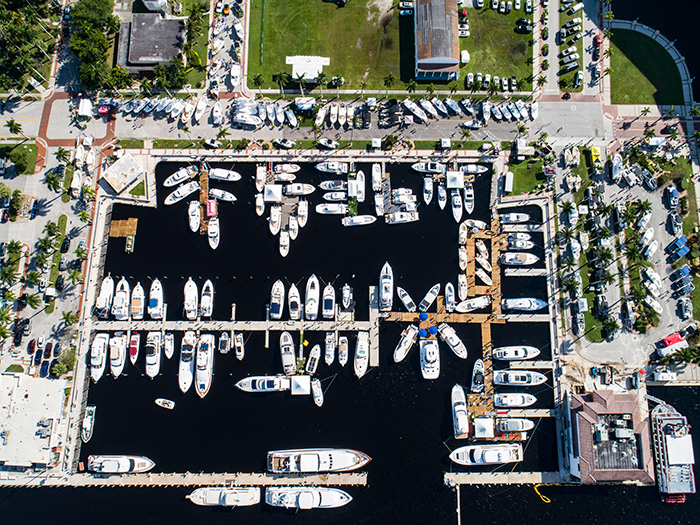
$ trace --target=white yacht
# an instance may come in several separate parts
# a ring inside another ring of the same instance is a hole
[[[200,97],[196,104],[195,110],[193,115],[195,123],[199,123],[205,112],[208,104],[208,100],[204,97]]]
[[[454,462],[463,465],[496,465],[523,461],[523,449],[521,444],[511,443],[499,443],[497,444],[484,444],[464,446],[454,450],[450,455],[450,459]]]
[[[486,166],[477,164],[468,164],[461,166],[461,171],[465,173],[472,174],[481,174],[486,172],[488,168]]]
[[[437,187],[437,195],[438,205],[441,210],[445,209],[447,202],[447,192],[446,187],[443,183],[439,183]]]
[[[354,370],[357,377],[362,378],[367,370],[369,362],[369,333],[365,331],[360,331],[357,336],[357,342],[354,363]]]
[[[289,332],[285,331],[280,335],[280,351],[282,364],[284,373],[288,376],[293,375],[296,371],[296,361],[292,337]]]
[[[306,363],[305,370],[308,375],[315,375],[321,356],[321,348],[319,344],[315,344],[309,353],[308,361],[307,359]]]
[[[244,358],[245,354],[245,344],[242,332],[236,332],[233,338],[233,344],[235,349],[235,353],[236,359],[240,361]]]
[[[348,361],[349,353],[349,344],[347,336],[340,336],[338,340],[338,361],[340,365],[344,367]]]
[[[255,197],[255,208],[256,214],[257,216],[261,216],[264,214],[265,210],[265,206],[264,197],[262,193],[257,193]]]
[[[299,172],[301,168],[300,164],[285,163],[281,163],[283,164],[278,164],[274,166],[274,173],[278,174],[285,173],[290,174]]]
[[[491,304],[492,300],[491,295],[484,295],[468,299],[463,301],[456,305],[455,310],[459,313],[468,313],[473,311],[482,309],[487,307]]]
[[[421,339],[419,342],[420,354],[421,372],[424,379],[433,380],[438,378],[440,373],[440,355],[437,339]]]
[[[326,365],[330,366],[334,361],[335,357],[336,339],[335,332],[330,331],[326,332],[324,354],[324,358]]]
[[[445,164],[434,162],[417,162],[411,166],[414,170],[422,173],[435,174],[441,174],[445,172],[446,168]]]
[[[415,222],[419,220],[419,212],[393,212],[385,215],[385,222],[388,224],[404,224],[412,222]]]
[[[269,227],[270,231],[273,236],[277,235],[280,231],[281,227],[281,209],[279,205],[274,205],[270,208]]]
[[[530,215],[526,213],[511,212],[509,213],[505,213],[500,215],[500,219],[501,223],[506,224],[515,224],[524,223],[530,221]]]
[[[539,257],[531,253],[525,252],[506,252],[500,255],[500,260],[501,264],[507,265],[520,266],[531,265],[536,263],[539,261]]]
[[[535,246],[534,242],[529,240],[521,240],[515,239],[517,240],[509,240],[509,249],[516,250],[528,250],[534,248]]]
[[[197,344],[197,339],[194,331],[188,330],[185,334],[182,340],[181,344],[178,374],[178,382],[180,390],[185,394],[190,388],[193,380],[195,365],[195,348]]]
[[[319,306],[320,285],[318,279],[314,274],[308,279],[306,288],[305,301],[305,316],[307,320],[316,320],[318,316]]]
[[[438,326],[438,332],[442,340],[447,343],[457,357],[463,359],[467,359],[467,349],[463,342],[458,336],[454,328],[445,323],[440,323]]]
[[[520,386],[536,386],[546,382],[546,376],[540,372],[525,370],[514,370],[503,370],[494,372],[493,380],[495,385]]]
[[[336,293],[334,288],[330,283],[325,286],[323,291],[322,314],[323,319],[330,319],[334,318],[335,314],[336,298]]]
[[[349,310],[353,303],[353,290],[348,283],[345,283],[342,289],[342,298],[341,303],[344,310]]]
[[[96,312],[100,318],[105,318],[109,315],[113,300],[115,286],[113,278],[109,275],[103,279],[98,297],[96,301],[95,308]]]
[[[366,453],[351,449],[319,448],[318,449],[310,448],[308,449],[297,449],[269,451],[267,455],[267,468],[269,472],[284,474],[338,472],[356,471],[364,466],[372,460]]]
[[[456,306],[455,291],[454,286],[451,281],[445,284],[445,307],[447,312],[451,313],[455,310]]]
[[[468,291],[468,283],[465,273],[459,273],[458,276],[458,291],[457,289],[459,299],[463,302],[467,299]]]
[[[265,501],[269,506],[306,510],[316,508],[335,508],[343,506],[350,502],[352,498],[348,493],[340,489],[329,487],[314,487],[310,486],[298,487],[289,486],[287,487],[267,487],[265,490]]]
[[[434,193],[434,182],[432,176],[424,176],[423,195],[423,199],[425,204],[429,205],[432,201]]]
[[[84,443],[89,442],[92,436],[94,427],[95,418],[96,406],[92,405],[87,405],[85,415],[82,422],[81,427],[81,438]]]
[[[163,318],[164,312],[164,301],[163,290],[161,282],[157,278],[152,281],[149,296],[148,313],[151,318],[155,320],[159,320]]]
[[[313,185],[306,183],[294,183],[283,186],[283,190],[284,194],[288,196],[304,196],[309,195],[315,191],[315,187]]]
[[[472,219],[466,219],[464,222],[466,228],[469,228],[473,230],[486,230],[489,228],[487,224],[483,221]]]
[[[329,173],[339,175],[343,175],[348,173],[349,169],[348,163],[342,162],[328,161],[330,162],[323,162],[316,165],[316,168],[320,171],[325,173]]]
[[[464,188],[464,208],[467,214],[470,215],[473,213],[475,202],[474,190],[473,186],[471,182],[466,182]]]
[[[418,309],[422,312],[426,312],[432,305],[436,299],[439,293],[441,287],[440,283],[437,283],[428,291],[420,303]]]
[[[209,197],[215,199],[230,202],[235,202],[237,199],[233,193],[217,188],[209,188]]]
[[[423,122],[427,122],[428,118],[425,112],[414,102],[407,98],[407,99],[403,101],[403,105],[417,117]]]
[[[279,252],[282,257],[286,257],[288,255],[290,247],[290,236],[289,231],[286,229],[280,232],[279,243]]]
[[[201,222],[201,207],[199,201],[195,200],[191,200],[188,206],[188,222],[190,230],[195,233],[199,230]]]
[[[113,474],[142,473],[150,471],[155,465],[153,461],[146,457],[140,456],[118,455],[89,455],[87,463],[87,471],[103,474]]]
[[[464,390],[462,386],[455,384],[452,389],[451,396],[454,434],[455,438],[460,438],[468,436],[469,432],[469,422],[466,403],[466,398]]]
[[[194,320],[197,318],[198,310],[198,288],[195,282],[190,277],[186,283],[184,289],[184,307],[185,315],[188,320]]]
[[[396,288],[397,294],[408,312],[415,312],[417,308],[415,303],[407,291],[401,287],[397,286]]]
[[[148,333],[145,348],[146,373],[150,378],[154,378],[160,372],[162,342],[161,337],[161,332],[153,331]]]
[[[117,332],[114,336],[109,339],[110,370],[114,378],[118,378],[121,374],[123,372],[126,360],[126,346],[127,340],[126,335],[122,332]]]
[[[106,368],[107,356],[107,351],[109,340],[109,335],[105,333],[98,333],[92,342],[90,356],[90,371],[92,379],[96,384],[104,373]]]
[[[537,401],[536,397],[530,394],[510,393],[504,394],[496,394],[494,398],[495,405],[496,407],[511,408],[518,408],[531,406],[533,404]]]
[[[259,164],[256,166],[256,170],[254,178],[255,186],[258,193],[262,192],[266,181],[267,173],[267,167],[263,164]]]
[[[290,319],[295,320],[301,319],[302,313],[301,297],[298,289],[295,284],[291,284],[289,291],[288,299],[288,303]]]
[[[316,213],[326,215],[345,215],[347,212],[347,204],[341,203],[321,203],[315,206]]]
[[[218,247],[220,240],[220,225],[218,216],[214,216],[209,219],[207,228],[208,240],[209,245],[211,249],[215,249]]]
[[[359,203],[364,202],[366,197],[366,184],[364,172],[362,170],[358,170],[355,176],[355,185],[357,194],[356,196]]]
[[[477,263],[482,266],[484,270],[488,272],[492,272],[492,266],[488,260],[487,258],[480,254],[475,256],[475,259]]]
[[[485,365],[482,359],[477,359],[473,367],[472,374],[470,390],[472,394],[484,392],[485,384],[484,378],[485,374]]]
[[[284,284],[278,279],[273,285],[271,293],[270,310],[270,319],[275,320],[281,319],[284,310],[285,290]],[[290,299],[291,301],[291,294]]]
[[[548,305],[546,301],[536,298],[504,298],[501,302],[502,308],[507,310],[526,311],[537,311],[547,307]]]
[[[112,306],[111,312],[117,321],[127,320],[129,313],[129,306],[130,286],[124,277],[122,277],[117,285]]]
[[[504,418],[496,420],[496,429],[501,432],[505,433],[520,432],[525,432],[533,429],[535,425],[534,422],[528,419],[518,418]]]
[[[377,193],[382,191],[382,167],[381,163],[372,163],[372,170],[371,175],[372,179],[372,187],[373,191]]]
[[[321,381],[317,378],[313,378],[311,381],[311,391],[314,402],[316,406],[321,407],[324,401],[324,397],[322,385]]]
[[[493,358],[499,360],[525,360],[535,358],[540,354],[540,350],[532,346],[522,345],[520,346],[507,346],[494,348],[492,352]]]
[[[437,111],[433,105],[430,101],[424,98],[423,98],[419,100],[419,103],[426,112],[431,117],[435,119],[439,118]]]
[[[237,172],[232,170],[228,170],[220,168],[212,168],[209,172],[209,178],[211,179],[224,181],[231,182],[236,182],[242,179],[242,176]]]
[[[462,198],[460,192],[456,188],[451,191],[451,198],[452,210],[453,216],[456,222],[459,223],[462,217],[463,206],[462,205]]]
[[[483,283],[488,286],[492,286],[492,280],[490,276],[481,268],[477,268],[475,271],[475,275],[480,278]]]
[[[315,120],[315,124],[319,129],[323,126],[325,118],[328,112],[328,107],[330,107],[326,105],[319,108],[319,109],[316,115]]]
[[[466,246],[460,246],[458,251],[459,255],[458,261],[459,267],[461,271],[466,271],[467,264],[468,258]]]
[[[328,179],[330,180],[325,180],[320,183],[319,186],[322,190],[327,191],[347,191],[348,183],[344,180],[338,180]]]
[[[199,171],[197,167],[193,165],[189,165],[181,168],[171,175],[167,177],[163,184],[164,187],[173,187],[178,185],[183,182],[187,181],[193,178]]]
[[[224,119],[223,108],[221,103],[218,99],[213,106],[212,111],[212,121],[215,126],[219,126],[224,123]]]
[[[485,243],[484,243],[482,239],[477,239],[475,242],[475,246],[478,251],[478,255],[484,258],[484,259],[488,259],[489,257],[489,253]]]
[[[212,382],[215,339],[214,335],[210,334],[204,334],[200,336],[197,347],[196,356],[195,384],[196,392],[201,399],[208,393]]]
[[[142,320],[144,315],[145,303],[145,292],[139,281],[134,288],[131,295],[130,312],[131,319],[136,320]]]
[[[213,284],[211,280],[207,280],[204,285],[202,289],[200,305],[200,313],[202,317],[211,317],[213,310],[213,305],[214,289]]]
[[[393,305],[394,284],[393,273],[392,269],[388,262],[386,262],[381,271],[379,281],[379,307],[380,311],[390,311]]]
[[[223,487],[205,487],[196,489],[190,494],[185,497],[193,503],[202,506],[218,506],[229,507],[250,506],[255,505],[260,503],[260,487],[243,487],[235,486],[231,487],[225,486]]]
[[[166,198],[164,202],[165,205],[171,205],[176,203],[182,200],[190,195],[195,192],[200,190],[200,185],[195,181],[191,181],[181,185],[169,195]]]
[[[415,343],[417,338],[419,329],[416,325],[411,324],[402,331],[401,338],[394,351],[393,358],[395,363],[401,362],[406,356]]]
[[[251,393],[257,393],[278,392],[290,390],[291,386],[291,379],[283,375],[278,375],[274,376],[249,376],[237,382],[235,386],[243,391]]]
[[[341,221],[342,225],[346,227],[355,226],[368,225],[373,223],[376,221],[376,217],[371,215],[357,215],[350,217],[344,217]]]

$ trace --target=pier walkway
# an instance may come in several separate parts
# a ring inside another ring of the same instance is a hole
[[[449,486],[462,485],[500,484],[504,485],[525,484],[555,484],[561,482],[560,472],[556,472],[452,472],[444,474],[444,483]]]
[[[539,360],[535,361],[509,361],[508,363],[511,369],[551,369],[555,367],[552,361]]]
[[[541,276],[546,277],[548,274],[548,270],[545,268],[505,268],[504,272],[506,277],[532,277]]]

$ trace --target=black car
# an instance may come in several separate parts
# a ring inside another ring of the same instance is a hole
[[[63,275],[59,275],[56,280],[55,287],[55,289],[59,292],[63,291],[64,283],[64,279]]]
[[[20,346],[22,341],[22,332],[16,329],[13,340],[13,345],[16,347]]]
[[[66,253],[69,251],[70,247],[70,239],[67,237],[65,237],[62,243],[61,248],[61,253]]]
[[[598,47],[594,47],[592,54],[592,57],[593,61],[598,61],[600,57],[600,48]]]
[[[697,326],[694,322],[683,329],[680,330],[679,333],[681,337],[685,338],[691,335],[697,331]]]
[[[34,365],[38,366],[41,363],[42,359],[42,352],[38,351],[35,353],[34,360]]]
[[[235,16],[241,18],[243,15],[243,11],[241,7],[237,4],[234,4],[231,8]]]
[[[58,358],[60,356],[61,350],[61,346],[60,342],[57,342],[53,348],[53,356],[54,358]]]
[[[0,257],[4,257],[6,253],[6,242],[1,242],[0,245]]]
[[[55,366],[59,363],[58,359],[55,359],[51,361],[49,368],[49,377],[52,378],[57,378],[57,376],[54,371]]]
[[[22,319],[20,326],[22,327],[23,335],[25,336],[29,336],[31,332],[31,319],[24,319],[23,321]]]
[[[34,200],[31,210],[30,215],[30,219],[34,219],[38,210],[38,201],[36,200]]]
[[[48,376],[49,368],[49,362],[44,360],[41,364],[40,373],[40,377],[46,377]]]
[[[50,359],[52,351],[53,345],[51,342],[48,342],[44,348],[43,353],[44,360],[45,359]]]

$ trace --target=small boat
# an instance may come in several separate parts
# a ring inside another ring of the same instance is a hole
[[[296,371],[296,361],[292,337],[289,332],[285,331],[280,335],[280,348],[281,360],[284,374],[288,376],[293,375]]]
[[[476,112],[475,108],[473,104],[470,99],[463,98],[460,102],[466,113],[472,116],[474,116]]]
[[[434,191],[434,182],[431,176],[424,177],[423,194],[423,199],[426,205],[432,202]]]
[[[473,230],[486,230],[488,229],[488,225],[483,221],[471,219],[465,219],[464,223],[468,229],[469,228]]]
[[[505,252],[501,254],[500,259],[501,264],[507,265],[522,266],[535,264],[539,261],[539,257],[531,253],[525,252]]]
[[[197,102],[194,114],[194,119],[196,123],[199,123],[205,112],[208,104],[207,99],[202,96]]]
[[[370,215],[357,215],[352,217],[344,217],[341,221],[342,225],[346,227],[354,226],[367,225],[374,223],[378,219],[374,216]]]
[[[437,187],[437,196],[439,208],[443,211],[446,206],[447,200],[447,191],[445,185],[440,182]]]
[[[218,215],[210,218],[208,222],[207,227],[208,242],[211,249],[215,249],[218,247],[220,240],[220,233],[219,220]]]
[[[345,283],[342,289],[342,301],[341,303],[344,310],[349,310],[353,302],[353,290],[348,283]]]
[[[189,227],[192,232],[198,232],[200,227],[201,221],[201,206],[198,200],[194,200],[189,202],[188,209],[188,219]]]
[[[273,285],[271,293],[270,310],[270,319],[277,320],[281,319],[284,310],[285,288],[283,282],[278,279]]]
[[[231,182],[236,182],[241,180],[242,176],[237,172],[232,170],[228,170],[220,168],[213,168],[209,170],[209,178],[211,179],[224,181]]]
[[[182,200],[190,195],[195,192],[200,190],[200,185],[194,181],[190,181],[190,182],[183,184],[165,198],[164,205],[169,205],[174,204]]]
[[[301,228],[305,227],[308,219],[308,201],[304,199],[300,199],[297,205],[297,211],[296,213],[299,226]]]
[[[318,316],[319,304],[320,288],[318,279],[314,274],[308,279],[306,288],[305,301],[305,316],[307,320],[316,320]]]
[[[397,286],[396,290],[399,297],[408,312],[415,312],[417,308],[415,303],[406,290],[401,287]]]
[[[527,370],[514,370],[503,370],[494,372],[493,380],[495,385],[520,386],[536,386],[546,382],[546,376],[539,372]]]
[[[213,374],[213,355],[215,348],[215,339],[213,334],[204,334],[200,336],[197,347],[196,356],[195,385],[197,394],[201,398],[205,397],[210,388]]]
[[[343,191],[333,191],[335,192],[324,193],[323,198],[325,200],[333,202],[340,202],[348,200],[348,196],[347,192]]]
[[[129,304],[130,286],[123,276],[117,284],[111,311],[116,320],[127,320],[129,313]]]
[[[374,198],[375,210],[375,214],[380,217],[384,215],[384,211],[385,205],[384,198],[383,194],[379,193],[375,194]]]
[[[347,181],[341,180],[325,180],[320,183],[319,187],[325,191],[346,191],[348,186]]]
[[[314,487],[310,486],[298,487],[289,486],[287,487],[266,487],[265,492],[265,501],[269,506],[306,510],[316,508],[335,508],[343,506],[350,502],[352,498],[348,493],[340,489],[328,487]]]
[[[382,191],[382,167],[380,163],[372,163],[372,187],[373,191],[378,193]]]
[[[534,242],[529,240],[509,240],[509,249],[516,250],[529,250],[535,247]]]
[[[485,384],[484,381],[485,367],[484,363],[482,359],[478,359],[474,364],[472,373],[470,393],[479,393],[483,392]]]
[[[417,117],[423,122],[427,122],[428,118],[425,112],[414,102],[407,98],[407,99],[403,101],[403,105]]]
[[[474,191],[472,183],[466,182],[464,189],[464,207],[467,214],[469,215],[473,212],[474,208]]]
[[[505,113],[506,112],[502,113],[502,111],[499,107],[494,105],[491,109],[491,115],[495,121],[501,121],[504,117]],[[505,118],[508,118],[507,115]]]
[[[279,250],[281,257],[285,257],[288,255],[290,247],[290,236],[288,230],[284,230],[280,232],[279,245]]]
[[[234,202],[238,199],[233,194],[227,191],[221,189],[215,188],[209,188],[209,197],[214,199],[226,201],[230,202]]]
[[[312,375],[316,373],[321,356],[321,350],[320,345],[316,344],[311,350],[306,364],[305,370],[307,374]]]
[[[298,172],[301,168],[300,164],[285,163],[275,165],[273,170],[275,174],[293,174]]]
[[[141,337],[139,333],[132,332],[129,344],[129,358],[132,365],[134,365],[138,358],[140,343],[140,339]]]
[[[528,311],[537,311],[547,307],[548,305],[546,301],[536,298],[503,298],[501,304],[502,308],[507,310]]]
[[[431,380],[438,379],[440,372],[440,357],[438,343],[436,339],[421,339],[419,342],[420,354],[421,372],[424,379]]]
[[[482,282],[488,286],[492,286],[492,280],[490,276],[481,268],[477,268],[475,271],[475,275],[480,278]]]
[[[460,223],[458,236],[458,241],[460,245],[465,245],[467,241],[468,228],[466,222],[467,221]]]
[[[114,337],[109,338],[109,348],[110,370],[112,375],[116,379],[120,376],[124,369],[126,358],[126,335],[122,332],[117,332]]]
[[[323,162],[316,165],[316,169],[320,171],[325,173],[329,173],[337,175],[343,175],[348,173],[349,169],[349,163],[332,161]]]
[[[467,266],[467,258],[468,260],[466,246],[460,246],[459,251],[458,249],[459,257],[459,266],[460,270],[465,271]]]
[[[338,361],[340,365],[344,367],[348,361],[349,353],[349,344],[347,336],[340,336],[338,344]]]
[[[321,382],[318,378],[311,379],[311,389],[314,402],[319,408],[323,405],[324,399],[323,391]]]
[[[186,106],[186,103],[182,100],[177,99],[174,103],[170,112],[169,115],[172,119],[177,120]]]
[[[155,465],[153,461],[146,457],[140,456],[118,455],[88,455],[87,471],[103,474],[113,474],[142,473],[150,471]]]
[[[533,101],[530,105],[530,111],[531,117],[533,121],[538,118],[539,110],[539,106],[537,101]]]
[[[490,258],[489,257],[489,253],[485,243],[484,243],[482,239],[477,239],[475,243],[475,246],[478,251],[480,256],[486,259]]]
[[[251,393],[257,393],[278,392],[290,390],[291,386],[291,379],[283,375],[278,375],[274,376],[250,376],[237,382],[235,386],[243,391]]]
[[[145,292],[143,288],[139,282],[133,289],[131,296],[130,307],[130,315],[133,320],[139,320],[143,319],[144,312],[145,306]]]
[[[214,105],[212,111],[212,121],[215,126],[220,126],[224,121],[223,109],[220,101],[217,100]]]
[[[458,273],[458,296],[461,302],[467,300],[468,290],[468,284],[466,276],[464,273]]]
[[[166,179],[163,184],[164,187],[173,187],[178,185],[183,182],[187,181],[191,179],[197,174],[199,170],[196,166],[191,165],[181,168],[167,178]]]
[[[267,175],[267,170],[265,166],[260,164],[256,166],[256,170],[254,180],[256,189],[258,193],[262,192],[266,181]]]
[[[532,359],[540,354],[540,350],[532,346],[522,345],[520,346],[512,346],[498,347],[493,349],[492,354],[494,359],[507,361]]]
[[[251,506],[260,503],[260,487],[243,487],[235,486],[233,487],[209,487],[199,488],[195,490],[190,494],[185,497],[193,503],[202,506],[219,506],[228,507]]]
[[[533,395],[529,394],[511,393],[507,393],[505,394],[496,394],[494,397],[495,407],[512,408],[518,408],[532,406],[538,399]]]
[[[523,460],[523,449],[521,444],[515,443],[500,443],[496,444],[484,444],[464,446],[454,450],[450,455],[450,459],[456,463],[469,466],[474,465],[497,465],[509,463],[519,462]]]
[[[367,370],[369,362],[369,333],[365,331],[361,331],[358,333],[354,363],[354,372],[358,378],[362,378],[365,374]]]
[[[167,359],[171,359],[174,354],[174,334],[171,332],[166,332],[164,339],[164,354]]]
[[[261,119],[258,116],[244,113],[236,113],[232,119],[232,123],[236,125],[257,128],[262,127],[263,123]]]
[[[430,100],[430,101],[435,108],[441,113],[447,116],[449,116],[445,104],[436,96]]]
[[[435,119],[439,118],[437,111],[433,105],[429,100],[422,98],[424,99],[420,99],[419,103],[421,106],[429,116]]]
[[[461,195],[459,191],[454,188],[451,192],[451,196],[452,210],[453,216],[456,222],[459,223],[462,217],[462,212],[463,208],[462,203],[462,199]]]
[[[422,173],[433,174],[441,174],[445,172],[446,168],[445,164],[434,162],[417,162],[411,165],[414,170]]]
[[[294,215],[290,215],[288,221],[288,231],[290,240],[295,240],[298,236],[299,231],[299,227],[298,218]]]
[[[525,213],[510,212],[512,213],[505,213],[500,215],[500,220],[502,224],[517,224],[524,223],[530,221],[530,215]]]
[[[297,320],[301,319],[302,311],[301,300],[299,291],[295,284],[291,284],[289,291],[288,300],[289,313],[292,320]]]
[[[422,312],[426,312],[434,302],[438,295],[441,287],[440,283],[437,283],[428,291],[420,303],[418,309]]]
[[[213,303],[214,289],[213,284],[211,280],[207,280],[204,285],[202,289],[200,304],[200,315],[203,317],[211,317],[213,309]]]
[[[276,118],[280,125],[281,126],[284,124],[285,118],[284,110],[282,108],[279,103],[275,103],[274,106]]]
[[[198,306],[198,288],[195,282],[194,282],[190,276],[184,287],[184,309],[187,320],[195,320],[199,311]]]
[[[223,332],[220,337],[218,347],[219,353],[224,354],[228,354],[230,350],[230,337],[228,332]]]
[[[475,257],[476,262],[483,267],[483,269],[487,271],[488,272],[492,272],[492,266],[485,257],[480,254]]]
[[[325,105],[321,107],[320,107],[316,115],[315,120],[315,124],[319,129],[322,128],[326,115],[328,111],[328,107],[329,106]]]
[[[163,289],[160,280],[156,278],[152,282],[150,289],[148,309],[148,313],[151,318],[155,320],[159,320],[163,318],[164,312],[164,306]]]
[[[380,272],[379,287],[380,292],[379,303],[379,307],[380,311],[390,311],[393,304],[393,293],[394,289],[393,272],[391,267],[387,261]]]
[[[336,295],[334,287],[330,283],[325,286],[323,291],[322,314],[323,319],[332,319],[335,315],[335,311]]]
[[[180,115],[181,124],[186,125],[193,114],[196,106],[192,101],[187,101]]]
[[[270,210],[269,225],[270,232],[273,236],[277,235],[280,231],[281,227],[281,209],[279,205],[273,205]]]
[[[163,408],[170,410],[174,409],[175,405],[174,401],[163,398],[158,398],[155,400],[155,404]]]
[[[418,335],[419,330],[417,326],[413,324],[411,324],[402,331],[401,337],[394,351],[393,358],[395,363],[401,362],[406,356],[415,343]]]
[[[458,103],[449,97],[447,97],[444,102],[445,104],[455,115],[460,116],[462,115],[462,111]]]
[[[517,240],[524,241],[531,240],[531,235],[527,233],[523,233],[517,232],[519,233],[513,233],[509,234],[508,239],[509,242],[519,241]]]
[[[95,405],[88,405],[82,422],[81,429],[81,438],[84,443],[89,442],[92,436],[94,427],[96,407]]]
[[[320,203],[315,208],[316,213],[327,215],[345,215],[347,212],[347,204],[343,203]]]
[[[462,301],[456,305],[455,310],[459,313],[468,313],[473,311],[482,309],[488,307],[492,301],[492,297],[489,295],[484,295]]]
[[[460,166],[463,173],[472,174],[476,175],[485,173],[488,169],[487,166],[482,165],[478,164],[468,164]]]
[[[103,279],[100,289],[100,292],[96,300],[95,306],[95,310],[99,317],[102,319],[106,318],[110,312],[113,300],[115,286],[113,278],[109,275]]]
[[[237,88],[240,83],[242,71],[241,64],[232,64],[229,73],[229,77],[231,85],[234,90]]]
[[[482,113],[482,117],[484,121],[484,123],[487,123],[491,115],[491,103],[487,101],[483,101],[481,105]]]
[[[365,201],[366,195],[366,185],[364,173],[362,170],[358,170],[355,176],[355,180],[356,196],[358,202],[361,203]]]
[[[445,323],[440,323],[438,326],[438,332],[442,340],[449,346],[456,356],[462,359],[466,359],[468,354],[466,347],[461,339],[458,337],[454,328]]]
[[[287,120],[291,127],[297,127],[298,121],[298,120],[292,109],[288,107],[284,110]]]
[[[256,215],[258,216],[262,216],[265,212],[265,205],[264,198],[262,193],[257,193],[255,197],[255,207]]]
[[[334,362],[335,356],[336,340],[334,332],[330,331],[326,333],[325,339],[324,358],[325,363],[329,366]]]
[[[345,125],[346,121],[347,112],[346,107],[344,104],[340,104],[338,108],[338,123],[341,128]]]
[[[385,221],[389,224],[402,224],[419,221],[419,216],[418,212],[395,212],[389,214],[385,216]]]
[[[451,397],[453,421],[454,438],[460,438],[468,436],[469,432],[469,422],[466,404],[466,398],[464,390],[461,386],[456,384],[452,387]]]
[[[455,291],[452,282],[448,282],[445,286],[445,305],[446,311],[450,313],[454,311],[456,306]]]
[[[496,420],[496,429],[501,432],[505,433],[520,432],[524,432],[533,429],[535,425],[534,422],[528,419],[518,418],[504,418]]]
[[[293,183],[287,185],[283,187],[283,191],[285,195],[290,196],[304,196],[309,195],[315,191],[315,187],[313,185],[304,183]]]
[[[151,378],[157,376],[160,370],[162,342],[161,337],[161,332],[148,332],[145,346],[146,374]]]
[[[515,101],[515,104],[520,114],[520,118],[522,119],[526,119],[528,111],[523,101],[519,99]]]
[[[331,125],[335,125],[335,124],[338,120],[338,114],[339,110],[338,105],[339,104],[334,103],[330,104],[330,113],[329,118]]]

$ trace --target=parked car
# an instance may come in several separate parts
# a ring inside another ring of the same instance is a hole
[[[64,279],[63,275],[59,275],[57,278],[55,283],[55,287],[56,291],[60,292],[63,290],[64,286]]]
[[[602,36],[599,34],[594,37],[594,46],[596,47],[600,47],[602,43]]]
[[[525,12],[529,14],[530,13],[533,11],[532,0],[526,0],[525,7]]]
[[[505,13],[508,14],[511,12],[512,12],[513,6],[513,2],[510,0],[506,3]]]
[[[43,351],[43,358],[46,359],[50,359],[52,353],[53,343],[49,342],[50,343],[47,343]]]
[[[34,365],[37,366],[41,364],[42,358],[42,353],[41,351],[37,351],[34,355]]]
[[[670,209],[676,209],[679,204],[679,197],[678,192],[674,185],[671,184],[665,188],[665,195],[667,203]]]
[[[575,43],[579,41],[583,36],[583,34],[582,32],[578,32],[573,36],[569,42],[570,45]]]
[[[690,267],[687,264],[677,269],[670,275],[670,279],[673,281],[681,278],[691,273]]]
[[[579,63],[575,61],[564,66],[561,70],[562,73],[566,73],[574,70],[580,67]]]
[[[573,27],[582,23],[582,19],[580,17],[576,17],[576,18],[569,20],[562,26],[568,29],[569,28]]]
[[[40,373],[40,377],[47,377],[49,372],[49,361],[43,361],[41,364]]]
[[[66,253],[69,251],[70,247],[70,239],[67,237],[65,237],[61,245],[61,250],[60,248],[61,253]]]
[[[483,8],[484,6],[484,0],[474,0],[474,7],[477,8]]]
[[[34,219],[36,216],[38,209],[38,201],[36,200],[34,200],[30,213],[30,219]]]
[[[574,88],[578,88],[582,84],[584,79],[583,75],[583,71],[579,71],[576,76],[574,80],[573,86]]]
[[[517,88],[517,79],[515,75],[512,75],[510,78],[510,91],[515,91]]]
[[[471,89],[474,83],[474,74],[470,72],[467,76],[467,80],[466,87],[467,89]]]
[[[693,314],[693,310],[692,303],[691,299],[687,297],[680,298],[679,305],[681,314],[681,318],[685,320],[691,318]]]
[[[669,219],[671,230],[674,235],[679,235],[682,231],[682,220],[680,215],[678,212],[674,212],[669,215]]]
[[[58,358],[60,356],[61,350],[61,344],[62,343],[58,342],[54,345],[53,352],[53,356],[54,358]]]
[[[697,327],[696,323],[693,322],[684,328],[679,331],[679,333],[682,337],[686,338],[688,337],[697,331]]]
[[[564,57],[561,61],[562,64],[567,64],[575,61],[579,59],[580,55],[578,53],[574,53]]]
[[[32,339],[28,344],[27,350],[30,355],[34,353],[36,345],[36,340]]]
[[[491,76],[490,74],[486,74],[483,81],[482,88],[486,90],[487,89],[489,88],[491,81]]]
[[[55,360],[52,360],[49,366],[49,377],[51,378],[55,378],[57,377],[54,371],[55,366],[59,363],[58,359],[53,359]]]
[[[31,332],[31,328],[32,322],[31,324],[31,319],[27,318],[29,319],[23,319],[20,324],[24,336],[29,336]]]
[[[215,9],[215,13],[217,14],[221,14],[223,11],[223,9],[224,5],[222,0],[218,0],[216,3]]]

